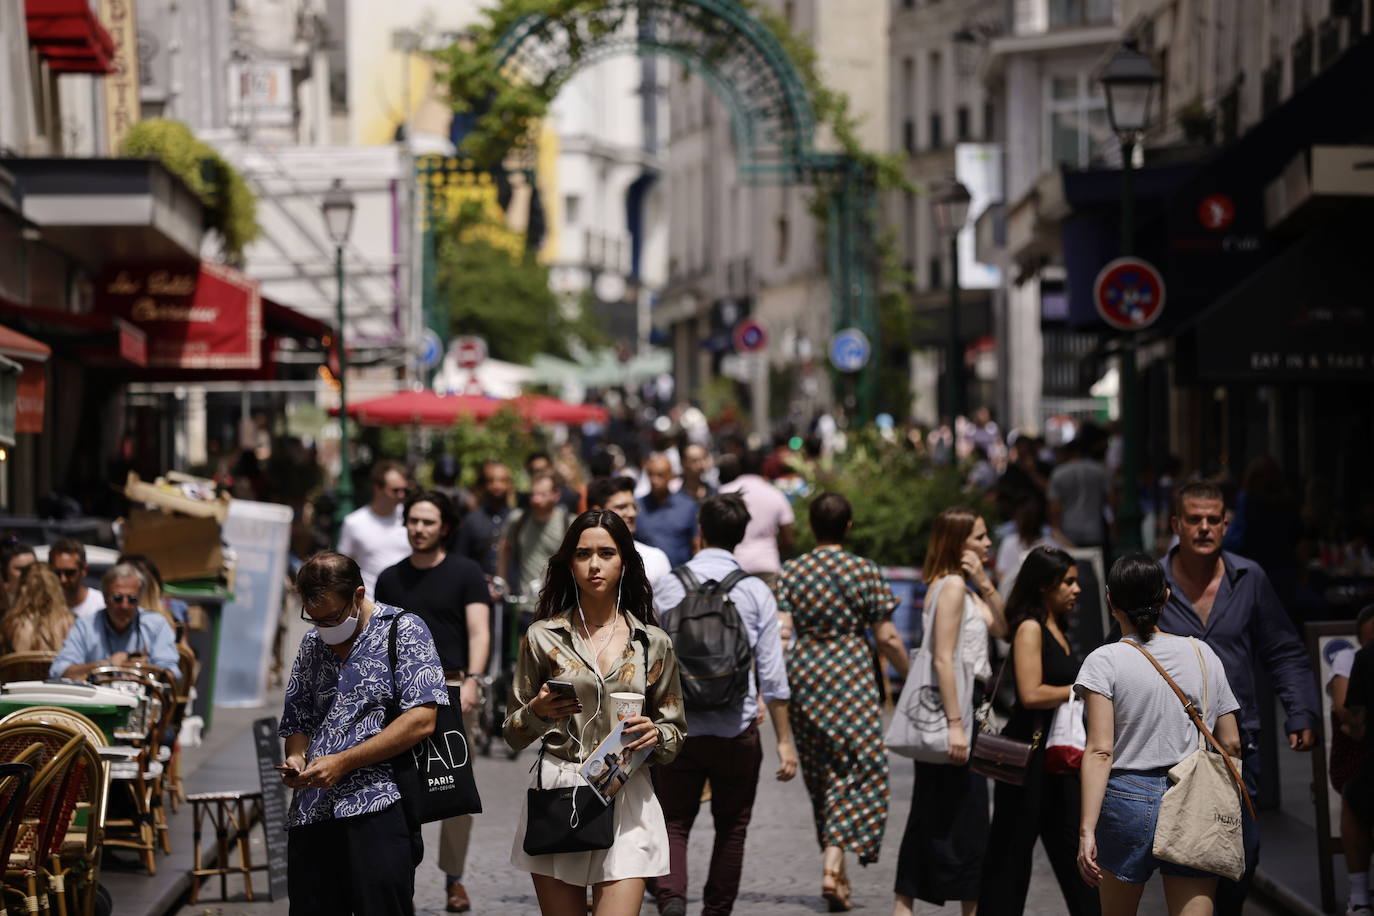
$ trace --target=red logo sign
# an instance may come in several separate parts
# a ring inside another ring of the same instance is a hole
[[[1207,229],[1214,231],[1221,231],[1230,226],[1234,220],[1235,214],[1235,207],[1233,202],[1228,196],[1218,193],[1213,193],[1203,198],[1199,204],[1197,214],[1200,225]]]
[[[464,336],[456,339],[454,343],[454,358],[460,368],[467,369],[475,369],[487,359],[487,347],[484,338],[473,336]]]
[[[735,350],[740,353],[760,351],[767,346],[767,331],[763,324],[755,319],[745,319],[736,326],[733,335],[733,342]]]
[[[1126,257],[1111,261],[1099,272],[1094,285],[1094,304],[1105,322],[1118,329],[1130,331],[1144,328],[1158,319],[1165,303],[1165,287],[1161,275],[1150,263],[1137,258]]]
[[[103,277],[96,296],[97,310],[126,320],[147,335],[147,366],[182,369],[259,369],[261,363],[262,305],[257,282],[228,266],[204,260],[200,264],[114,268]]]

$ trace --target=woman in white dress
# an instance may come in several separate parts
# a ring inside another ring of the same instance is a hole
[[[594,510],[578,516],[548,565],[535,620],[521,644],[513,686],[512,711],[504,723],[504,737],[515,750],[541,740],[543,751],[531,778],[546,788],[588,785],[577,771],[618,724],[611,693],[639,693],[645,696],[643,714],[626,720],[626,734],[635,736],[625,750],[651,749],[648,764],[668,763],[677,756],[686,730],[677,662],[669,636],[655,625],[651,590],[629,529],[614,512]],[[592,888],[594,916],[632,916],[639,913],[646,880],[669,872],[667,828],[645,766],[638,768],[614,796],[614,840],[607,850],[530,856],[524,850],[526,812],[522,810],[511,858],[512,864],[530,874],[544,916],[584,916],[588,886]],[[549,689],[548,680],[571,682],[577,696],[565,697]]]

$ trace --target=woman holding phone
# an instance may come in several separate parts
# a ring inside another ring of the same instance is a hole
[[[548,564],[534,622],[521,643],[512,690],[511,712],[504,724],[504,736],[514,750],[542,740],[542,751],[530,781],[547,789],[586,784],[577,771],[619,723],[612,694],[630,692],[645,696],[642,714],[626,718],[625,733],[634,737],[625,750],[650,749],[649,763],[668,763],[676,757],[684,737],[685,723],[677,661],[668,635],[656,625],[651,590],[630,531],[617,514],[595,509],[578,516]],[[532,856],[524,852],[526,812],[522,811],[511,857],[512,865],[531,873],[541,912],[547,916],[583,916],[588,885],[592,888],[594,916],[632,916],[639,913],[646,880],[669,872],[667,827],[645,768],[639,768],[614,796],[614,839],[609,849]]]

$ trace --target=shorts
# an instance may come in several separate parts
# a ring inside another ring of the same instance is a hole
[[[1115,770],[1111,772],[1105,791],[1096,831],[1097,865],[1124,883],[1145,884],[1157,868],[1164,876],[1204,878],[1216,876],[1209,873],[1156,859],[1151,851],[1162,797],[1169,784],[1167,767],[1145,771]]]
[[[1374,775],[1362,769],[1347,780],[1342,791],[1342,796],[1358,820],[1366,826],[1374,822]]]

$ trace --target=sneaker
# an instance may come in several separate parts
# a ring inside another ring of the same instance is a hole
[[[686,916],[686,901],[682,898],[674,897],[659,905],[658,913],[662,916]]]

